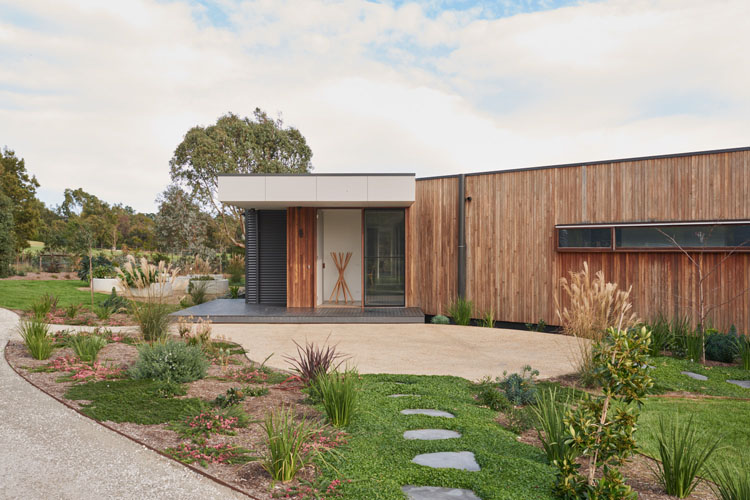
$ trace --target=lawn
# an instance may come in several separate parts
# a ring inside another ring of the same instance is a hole
[[[721,438],[723,446],[713,457],[711,463],[724,460],[737,464],[741,463],[740,459],[747,456],[750,445],[750,402],[744,401],[717,399],[696,400],[652,397],[648,399],[639,420],[637,439],[644,453],[658,459],[658,446],[653,434],[657,431],[660,417],[671,418],[678,417],[686,420],[692,416],[695,424],[711,438]]]
[[[738,367],[707,367],[695,362],[667,357],[658,357],[651,360],[651,365],[655,367],[650,373],[655,382],[653,392],[657,394],[672,391],[680,391],[717,396],[746,398],[750,399],[750,390],[726,382],[727,379],[740,380],[750,380],[750,371],[744,370]],[[695,380],[681,373],[683,371],[688,371],[707,376],[709,380],[703,381]]]
[[[33,303],[40,297],[47,293],[58,298],[58,307],[64,307],[75,304],[90,304],[90,292],[78,290],[78,288],[89,286],[86,282],[75,280],[0,280],[0,307],[11,309],[29,311]],[[94,299],[96,303],[106,300],[107,295],[101,294],[94,294]]]
[[[471,489],[483,500],[518,499],[552,499],[551,488],[554,481],[554,469],[548,465],[541,450],[517,441],[516,435],[502,428],[495,420],[496,412],[478,406],[472,395],[472,384],[465,379],[441,376],[363,375],[363,391],[361,395],[361,407],[347,431],[351,434],[348,446],[341,448],[341,455],[322,466],[327,479],[345,478],[353,481],[342,486],[343,498],[404,499],[401,487],[405,485],[438,486]],[[482,470],[475,472],[447,469],[433,469],[411,463],[412,458],[418,454],[440,451],[473,451]],[[455,430],[462,434],[462,438],[434,441],[405,440],[402,436],[405,430],[435,428]],[[408,408],[429,408],[447,411],[455,415],[454,419],[417,415],[401,415],[400,410]],[[395,393],[420,394],[419,398],[404,397],[390,398],[386,396]]]

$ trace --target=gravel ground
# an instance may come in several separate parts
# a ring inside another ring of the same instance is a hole
[[[127,439],[74,412],[32,386],[16,374],[6,363],[3,352],[8,339],[14,336],[18,318],[14,313],[0,308],[0,450],[0,499],[29,499],[33,498],[56,499],[207,499],[247,498],[206,478]]]

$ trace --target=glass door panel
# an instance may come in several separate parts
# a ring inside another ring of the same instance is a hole
[[[364,213],[364,222],[365,306],[405,306],[405,211],[401,209],[366,209]]]

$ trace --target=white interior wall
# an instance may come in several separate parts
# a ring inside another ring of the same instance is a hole
[[[352,252],[352,256],[346,269],[344,276],[349,289],[355,301],[361,301],[362,296],[361,283],[361,256],[361,210],[335,209],[337,210],[320,210],[318,223],[323,225],[322,251],[323,261],[325,267],[320,274],[322,278],[323,301],[328,301],[338,279],[338,272],[331,256],[331,252],[341,253]],[[343,293],[339,293],[339,299],[343,300]]]

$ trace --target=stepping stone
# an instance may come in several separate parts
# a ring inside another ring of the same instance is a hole
[[[750,389],[750,380],[726,380],[726,382],[736,385],[743,388]]]
[[[456,438],[460,438],[461,434],[455,431],[440,429],[422,429],[420,430],[413,430],[404,432],[403,437],[408,440],[439,440]]]
[[[709,380],[708,379],[708,377],[693,372],[687,371],[682,371],[681,374],[683,374],[687,376],[696,380],[703,381]]]
[[[421,465],[433,468],[447,468],[471,471],[479,471],[480,468],[475,459],[474,453],[467,451],[461,452],[441,452],[421,454],[413,458],[411,462]]]
[[[392,394],[387,397],[395,398],[404,397],[421,397],[420,395],[416,394]]]
[[[482,500],[470,490],[425,486],[403,486],[401,489],[407,496],[409,500]]]
[[[436,417],[455,418],[453,414],[443,411],[431,409],[405,409],[400,412],[401,414],[408,415],[424,415]]]

